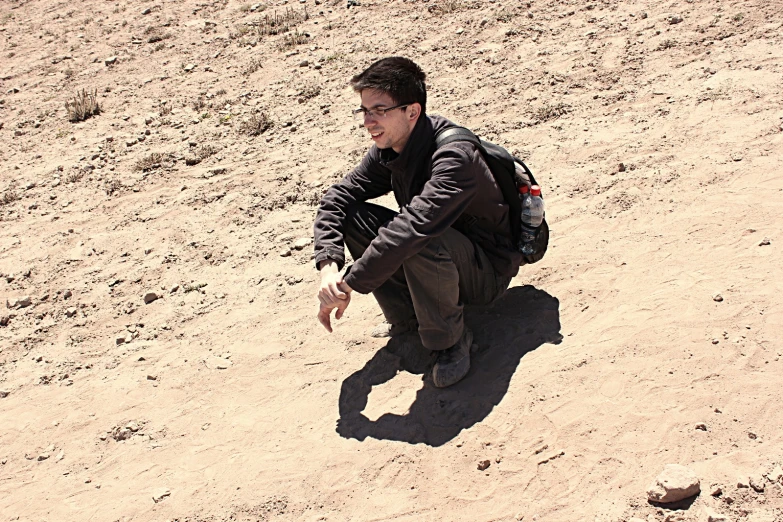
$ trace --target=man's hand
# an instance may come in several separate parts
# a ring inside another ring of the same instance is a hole
[[[339,320],[350,303],[350,296],[352,289],[343,281],[342,276],[337,269],[337,265],[332,260],[326,260],[321,263],[320,268],[322,278],[318,296],[320,304],[318,315],[319,322],[331,333],[333,331],[331,325],[331,311],[336,309],[335,318]]]

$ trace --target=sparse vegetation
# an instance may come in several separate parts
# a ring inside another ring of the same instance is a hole
[[[115,179],[107,182],[105,190],[107,195],[112,195],[115,193],[120,191],[123,187],[122,183],[119,180]]]
[[[674,40],[671,39],[667,39],[663,41],[656,47],[655,51],[660,51],[676,47],[678,43]]]
[[[201,292],[203,288],[207,286],[207,283],[199,283],[191,284],[185,283],[182,287],[184,293],[189,293],[194,291],[198,291]]]
[[[265,15],[258,23],[255,27],[256,34],[260,36],[275,35],[289,32],[293,28],[300,23],[308,20],[309,18],[306,8],[301,12],[295,10],[291,8],[286,8],[283,14],[279,14],[275,12],[271,15]]]
[[[84,176],[84,171],[80,169],[71,172],[67,175],[66,175],[65,179],[66,183],[75,183],[81,180]]]
[[[299,45],[306,43],[308,39],[307,33],[296,31],[289,33],[285,34],[283,39],[279,46],[279,50],[286,50]]]
[[[745,17],[744,13],[736,13],[732,18],[733,21],[736,22],[741,22],[744,18]]]
[[[163,154],[154,152],[138,160],[134,166],[134,170],[139,171],[144,171],[144,172],[160,168],[162,163],[171,157],[167,154]]]
[[[186,165],[191,166],[196,165],[208,158],[212,156],[221,150],[218,146],[207,144],[202,146],[194,152],[194,156],[186,158],[185,161]]]
[[[261,60],[256,58],[252,58],[242,71],[245,76],[250,75],[262,68]]]
[[[83,89],[79,92],[77,92],[72,101],[64,103],[67,111],[69,121],[74,122],[84,121],[92,116],[100,113],[100,108],[97,99],[97,88],[91,92]]]
[[[202,109],[205,109],[207,105],[205,98],[203,96],[199,96],[199,98],[193,103],[192,107],[195,112],[200,112],[204,110]]]
[[[465,0],[441,0],[441,1],[428,7],[429,12],[435,15],[446,15],[469,9],[473,6]]]
[[[0,198],[0,206],[7,205],[12,203],[20,199],[20,197],[13,189],[7,189]]]
[[[568,113],[570,108],[569,106],[561,102],[553,105],[547,104],[533,111],[533,117],[540,123],[556,119]]]
[[[240,132],[252,136],[258,136],[273,126],[273,123],[266,113],[262,112],[253,114],[248,120],[242,122],[240,126]]]

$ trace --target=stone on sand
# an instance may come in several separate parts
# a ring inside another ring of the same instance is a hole
[[[700,492],[700,483],[698,478],[692,470],[684,466],[677,464],[667,464],[660,475],[656,478],[656,482],[648,488],[647,494],[650,501],[661,503],[672,503],[693,496]]]
[[[160,502],[171,494],[170,490],[167,488],[159,488],[153,492],[152,500],[156,503]]]
[[[311,238],[307,237],[297,239],[294,243],[293,246],[296,250],[301,250],[305,248],[309,245],[310,245],[312,241]]]
[[[160,297],[157,293],[153,292],[149,292],[145,294],[143,299],[144,299],[145,304],[149,304],[155,301]]]

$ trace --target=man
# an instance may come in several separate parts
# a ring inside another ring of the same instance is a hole
[[[315,221],[315,263],[321,274],[319,322],[331,333],[331,311],[339,320],[350,302],[352,292],[373,293],[387,320],[385,335],[394,336],[417,330],[424,347],[438,353],[431,376],[436,387],[447,387],[459,381],[468,373],[473,335],[463,322],[463,304],[488,304],[503,294],[520,267],[521,255],[512,245],[509,209],[492,174],[474,143],[456,141],[435,150],[435,132],[456,125],[444,118],[426,115],[425,73],[411,60],[400,57],[382,58],[350,81],[362,102],[353,112],[375,142],[358,166],[323,196]],[[366,202],[392,191],[401,210],[397,212]],[[355,262],[343,272],[346,245]]]

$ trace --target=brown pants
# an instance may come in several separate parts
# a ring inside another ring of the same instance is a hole
[[[404,261],[402,267],[373,293],[388,322],[394,324],[402,323],[415,317],[419,324],[419,332],[423,345],[430,350],[444,350],[456,344],[464,330],[463,313],[464,304],[486,305],[501,296],[509,285],[511,278],[497,275],[484,251],[456,229],[450,228],[442,235],[431,239],[420,252]],[[359,259],[374,238],[378,236],[378,230],[394,218],[397,213],[387,208],[368,203],[358,203],[350,208],[347,214],[344,235],[345,243],[354,259]]]

